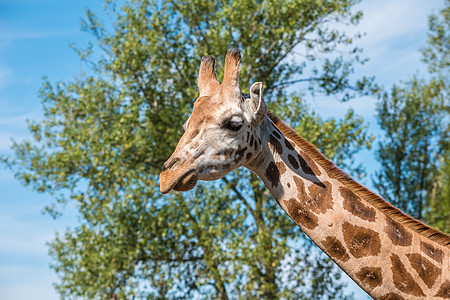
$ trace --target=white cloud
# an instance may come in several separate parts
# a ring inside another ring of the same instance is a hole
[[[360,32],[364,32],[367,34],[357,42],[364,50],[364,56],[370,59],[368,63],[362,68],[368,74],[373,74],[377,77],[378,82],[388,87],[393,83],[403,79],[419,70],[425,70],[425,65],[420,62],[421,56],[419,49],[425,46],[427,37],[427,33],[428,15],[436,11],[442,6],[442,2],[434,1],[408,0],[393,1],[385,0],[380,0],[376,1],[363,1],[357,8],[363,11],[364,16],[356,30]]]
[[[423,32],[424,25],[426,28],[427,20],[427,12],[431,12],[432,8],[436,6],[436,2],[429,1],[413,0],[394,1],[386,0],[379,0],[377,1],[365,1],[361,3],[358,8],[363,10],[364,16],[358,27],[359,31],[369,33],[363,39],[367,44],[378,45],[382,42],[395,39],[399,37],[410,36]]]
[[[376,82],[389,89],[392,84],[407,78],[417,72],[425,69],[425,65],[421,63],[421,56],[419,49],[426,44],[427,25],[428,15],[434,11],[438,10],[442,3],[437,1],[405,0],[395,1],[383,0],[364,1],[355,7],[355,11],[362,10],[364,15],[358,26],[341,28],[352,34],[356,32],[367,33],[364,37],[355,41],[355,45],[364,48],[363,57],[369,57],[369,62],[362,66],[356,66],[356,73],[357,77],[364,75],[376,77]],[[370,122],[370,130],[375,132],[379,131],[375,116],[376,102],[375,97],[363,97],[344,103],[338,101],[332,97],[319,97],[310,100],[311,107],[323,117],[331,117],[342,118],[350,107],[366,121]]]

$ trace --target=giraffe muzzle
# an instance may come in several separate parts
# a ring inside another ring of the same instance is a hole
[[[177,191],[186,191],[190,190],[195,187],[196,184],[198,180],[198,174],[197,174],[194,172],[190,172],[182,177],[176,184],[173,189]]]
[[[182,166],[172,169],[166,169],[161,172],[160,177],[160,189],[161,193],[165,194],[169,192],[173,189],[177,191],[186,191],[190,190],[195,187],[198,180],[198,173],[193,169],[187,169]]]

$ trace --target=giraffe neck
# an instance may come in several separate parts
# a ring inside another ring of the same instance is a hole
[[[405,225],[401,218],[409,219],[398,210],[349,178],[329,161],[324,158],[320,160],[321,155],[315,148],[294,134],[292,130],[280,121],[266,118],[261,126],[262,152],[246,166],[261,178],[281,207],[289,216],[312,240],[321,249],[363,289],[375,299],[450,299],[450,237],[422,224],[431,233],[427,235],[419,232],[414,226],[421,226],[418,220],[412,225]],[[442,234],[434,240],[428,236],[435,237]]]

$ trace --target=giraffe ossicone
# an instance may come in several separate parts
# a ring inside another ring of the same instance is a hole
[[[260,177],[281,207],[298,226],[345,272],[362,288],[375,299],[450,299],[450,236],[426,225],[406,215],[380,197],[368,190],[338,168],[315,148],[279,119],[267,112],[267,107],[263,97],[262,82],[251,85],[249,94],[242,93],[239,85],[240,51],[232,47],[227,53],[225,60],[224,80],[218,83],[214,68],[215,59],[209,56],[202,58],[197,82],[200,94],[194,104],[193,112],[183,127],[185,131],[174,152],[164,165],[160,178],[160,189],[163,194],[172,190],[185,191],[192,189],[199,180],[217,180],[236,168],[243,166],[249,169]]]

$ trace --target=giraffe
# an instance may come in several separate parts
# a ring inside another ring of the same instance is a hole
[[[326,158],[314,147],[278,118],[270,113],[262,96],[262,82],[256,82],[250,88],[250,94],[242,93],[239,86],[240,50],[231,47],[226,54],[223,80],[221,84],[217,81],[214,67],[215,61],[212,56],[202,57],[198,78],[199,96],[195,102],[192,113],[183,126],[184,132],[174,152],[166,162],[160,175],[160,189],[163,194],[172,190],[185,191],[192,189],[199,180],[217,180],[238,167],[244,166],[259,176],[270,191],[279,205],[287,214],[311,239],[325,253],[365,291],[374,299],[450,299],[450,236],[426,225],[403,213],[380,197],[355,181]]]

